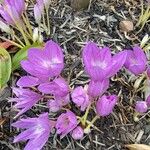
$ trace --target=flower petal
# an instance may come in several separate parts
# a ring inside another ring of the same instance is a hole
[[[24,87],[32,87],[38,85],[40,81],[39,80],[38,78],[31,76],[24,76],[20,78],[17,82],[17,86]]]

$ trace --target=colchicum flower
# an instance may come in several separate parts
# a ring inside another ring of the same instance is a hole
[[[140,113],[145,113],[148,109],[148,107],[146,101],[137,101],[135,106],[135,110]]]
[[[21,119],[21,120],[16,122],[11,125],[16,128],[27,129],[21,133],[16,137],[15,136],[14,143],[21,141],[24,141],[29,140],[27,144],[24,149],[25,150],[41,150],[43,146],[44,146],[48,139],[51,131],[54,126],[54,123],[48,119],[48,113],[40,114],[38,118],[33,118]]]
[[[9,24],[15,24],[16,21],[17,23],[21,21],[20,20],[21,16],[25,9],[25,1],[23,0],[18,0],[20,1],[16,0],[4,0],[3,4],[0,5],[0,13],[4,20]]]
[[[131,50],[127,50],[127,58],[124,65],[126,68],[127,69],[131,72],[136,75],[138,75],[142,73],[146,70],[147,59],[145,54],[144,52],[140,47],[136,46],[134,48],[133,46],[133,51]]]
[[[89,42],[84,48],[82,56],[83,57],[83,61],[85,66],[85,69],[88,74],[92,80],[97,81],[102,81],[105,79],[107,79],[112,76],[116,74],[121,68],[123,66],[126,59],[126,51],[119,52],[119,53],[112,56],[111,55],[110,49],[107,47],[102,48],[98,48],[95,43]]]
[[[26,60],[21,61],[21,64],[22,68],[30,74],[34,76],[39,78],[40,79],[46,79],[57,76],[60,74],[64,66],[64,58],[62,50],[57,43],[56,43],[52,41],[48,41],[45,45],[44,49],[43,50],[38,48],[30,48],[28,51],[28,59]]]
[[[72,132],[72,134],[71,134],[73,139],[78,140],[82,139],[84,134],[84,133],[83,129],[79,126],[75,128]]]
[[[61,134],[61,138],[62,138],[72,131],[73,129],[77,127],[78,122],[77,121],[76,115],[72,112],[68,110],[66,113],[62,113],[58,118],[56,124],[56,126],[55,126],[57,130],[57,134]]]
[[[18,114],[15,116],[17,117],[22,114],[26,112],[28,110],[32,108],[32,106],[33,106],[41,99],[41,95],[28,89],[14,88],[13,89],[13,94],[14,92],[17,97],[18,98],[12,98],[8,101],[11,102],[15,102],[17,103],[13,106],[16,108],[20,110]]]
[[[73,91],[71,95],[72,99],[72,100],[77,106],[81,108],[81,111],[83,111],[89,106],[90,102],[89,97],[83,87],[79,86],[80,87],[76,87]]]
[[[96,104],[96,110],[98,115],[103,117],[107,116],[112,113],[113,109],[115,106],[117,102],[118,97],[116,95],[112,95],[108,96],[104,95],[101,97],[100,97]]]
[[[97,81],[91,80],[88,87],[88,93],[91,97],[95,97],[103,95],[106,90],[108,89],[109,85],[109,79],[106,79],[102,81]]]

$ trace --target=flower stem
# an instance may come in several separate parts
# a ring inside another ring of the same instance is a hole
[[[85,113],[83,117],[82,118],[82,124],[85,126],[87,118],[91,105],[91,103],[87,108]]]
[[[89,130],[90,128],[99,117],[99,116],[96,115],[92,120],[89,125],[85,128],[85,130]]]
[[[15,38],[20,44],[21,45],[24,47],[25,46],[23,42],[21,41],[17,35],[16,36],[14,32],[12,32],[11,36]]]
[[[32,36],[33,34],[31,25],[28,17],[26,11],[24,15],[22,15],[23,19],[29,30],[30,35]]]
[[[49,12],[47,7],[46,9],[47,21],[47,23],[48,33],[46,34],[50,35],[50,24],[49,13],[48,15]]]

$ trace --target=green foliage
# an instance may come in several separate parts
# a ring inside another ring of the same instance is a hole
[[[11,58],[8,52],[4,48],[0,48],[0,89],[1,89],[6,85],[9,80],[11,73]]]

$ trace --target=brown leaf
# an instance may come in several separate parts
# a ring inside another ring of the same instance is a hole
[[[125,147],[126,147],[130,150],[150,150],[150,146],[142,144],[128,144],[130,145],[125,145]]]

